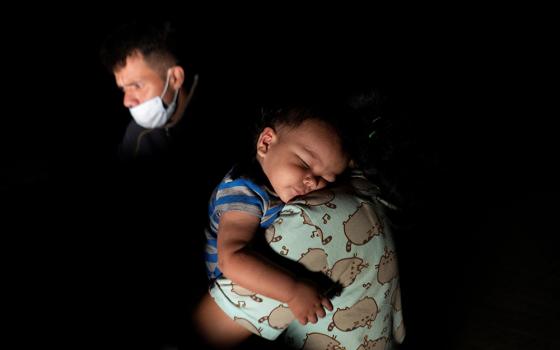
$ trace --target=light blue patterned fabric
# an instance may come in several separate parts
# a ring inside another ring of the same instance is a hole
[[[362,349],[391,349],[393,342],[401,343],[405,333],[402,315],[398,268],[394,243],[384,215],[384,207],[376,197],[376,187],[359,176],[352,181],[352,187],[339,187],[313,192],[299,200],[286,204],[277,220],[266,232],[267,241],[276,252],[288,258],[299,262],[312,271],[320,271],[344,287],[339,295],[332,299],[334,309],[315,324],[302,325],[295,321],[287,305],[266,297],[255,294],[222,278],[210,289],[210,293],[219,306],[233,319],[255,333],[268,339],[276,339],[283,331],[286,342],[299,349],[325,349],[329,348]]]

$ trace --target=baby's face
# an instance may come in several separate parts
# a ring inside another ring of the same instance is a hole
[[[263,149],[258,149],[259,161],[274,190],[283,202],[287,202],[296,197],[324,187],[330,182],[335,181],[337,175],[343,172],[348,164],[348,158],[343,151],[340,139],[330,125],[317,120],[307,120],[296,128],[280,127],[275,131],[267,130],[272,132],[268,145]]]

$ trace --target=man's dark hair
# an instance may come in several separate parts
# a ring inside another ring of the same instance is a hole
[[[182,64],[181,59],[181,52],[178,44],[177,29],[168,21],[151,22],[143,21],[135,21],[123,25],[107,37],[101,48],[100,53],[102,62],[107,69],[112,72],[126,66],[126,59],[137,54],[141,54],[149,65],[155,70],[163,74],[170,67],[175,65]]]

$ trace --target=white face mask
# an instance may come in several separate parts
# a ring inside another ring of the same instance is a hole
[[[162,99],[168,89],[170,78],[169,72],[168,72],[165,86],[161,96],[157,96],[146,101],[130,109],[129,110],[136,123],[145,128],[151,128],[149,129],[160,127],[164,125],[175,111],[179,89],[176,90],[172,101],[166,109],[164,106]]]

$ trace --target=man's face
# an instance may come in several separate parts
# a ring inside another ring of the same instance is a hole
[[[158,73],[149,66],[145,60],[142,54],[138,53],[128,57],[127,58],[125,66],[119,69],[114,71],[115,80],[117,85],[124,93],[123,103],[125,107],[130,108],[137,106],[145,101],[161,94],[164,88],[165,82]]]

